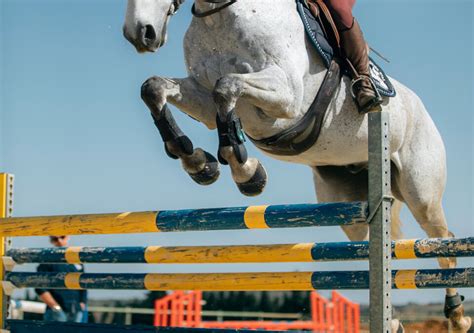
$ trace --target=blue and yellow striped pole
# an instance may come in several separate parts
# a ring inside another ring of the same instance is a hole
[[[9,237],[22,236],[74,235],[91,234],[114,234],[160,232],[197,231],[249,229],[282,228],[349,225],[365,222],[367,217],[367,202],[343,202],[339,203],[282,205],[223,208],[179,210],[157,211],[132,213],[134,212],[110,214],[75,215],[39,217],[0,218],[0,235]]]
[[[18,264],[29,263],[138,263],[161,264],[234,263],[297,262],[330,261],[367,260],[369,255],[369,242],[334,242],[332,243],[309,243],[270,245],[216,246],[193,246],[171,247],[154,246],[144,247],[80,247],[58,248],[18,248],[9,250],[6,255],[10,257]],[[474,237],[445,239],[441,238],[427,239],[400,240],[392,242],[392,259],[403,259],[453,257],[465,257],[474,256]]]
[[[224,273],[174,274],[113,274],[73,273],[41,273],[15,272],[7,273],[6,280],[19,288],[72,289],[130,289],[163,290],[193,290],[214,291],[299,290],[358,289],[369,289],[369,271],[336,271],[334,272],[298,272],[254,273]],[[393,270],[392,275],[393,280],[392,287],[396,289],[414,289],[474,287],[474,268],[469,268],[459,269],[443,269]]]

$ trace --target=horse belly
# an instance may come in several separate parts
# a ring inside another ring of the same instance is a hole
[[[283,156],[271,154],[267,152],[263,152],[267,155],[271,157],[282,161],[312,166],[335,165],[348,165],[362,163],[368,161],[367,142],[367,137],[358,137],[352,136],[352,140],[349,135],[344,138],[339,137],[337,140],[325,140],[324,135],[316,144],[305,152],[301,154],[293,156]]]

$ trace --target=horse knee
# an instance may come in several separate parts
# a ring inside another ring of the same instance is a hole
[[[147,80],[142,84],[141,89],[141,98],[150,109],[153,112],[159,112],[163,107],[166,103],[166,99],[165,97],[164,90],[160,82],[160,78],[152,77]]]
[[[242,96],[243,90],[243,82],[234,75],[228,74],[217,81],[213,91],[213,97],[216,104],[221,107],[227,104],[233,105],[229,108],[233,109],[238,98]]]
[[[144,82],[141,87],[141,98],[150,109],[153,112],[159,112],[164,106],[167,102],[167,98],[168,94],[172,95],[177,93],[176,88],[176,84],[170,80],[161,77],[153,76]]]

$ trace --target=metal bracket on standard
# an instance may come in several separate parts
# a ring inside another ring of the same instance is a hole
[[[7,256],[3,256],[2,258],[3,266],[6,271],[12,271],[16,264],[16,263],[12,257]]]
[[[5,173],[0,173],[0,217],[4,218],[11,217],[13,212],[14,194],[14,175]],[[10,314],[9,307],[10,302],[9,299],[10,294],[6,292],[6,288],[2,293],[0,290],[0,330],[5,329],[6,321]],[[3,236],[0,239],[0,256],[3,257],[11,246],[11,239]],[[4,266],[0,266],[0,281],[4,280],[6,269]],[[14,292],[12,288],[10,292]]]
[[[371,112],[368,114],[369,120],[369,214],[371,220],[369,227],[369,233],[370,239],[369,243],[370,291],[370,333],[390,333],[392,317],[391,298],[391,232],[391,183],[390,168],[391,164],[390,155],[389,116],[388,112]]]

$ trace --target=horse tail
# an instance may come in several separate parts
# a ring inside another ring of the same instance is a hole
[[[403,234],[401,230],[402,224],[400,217],[400,213],[403,206],[402,202],[396,199],[395,200],[392,205],[391,216],[391,235],[394,240],[400,239],[403,238]]]

